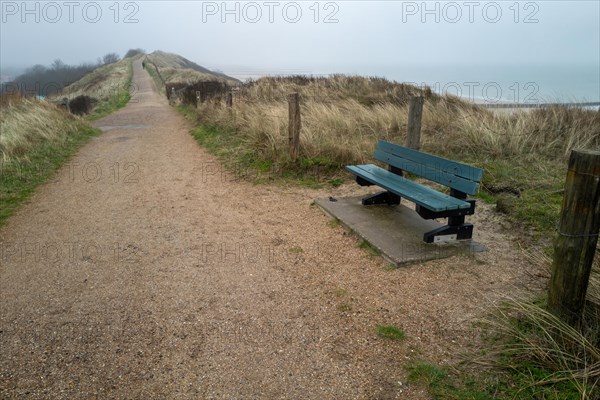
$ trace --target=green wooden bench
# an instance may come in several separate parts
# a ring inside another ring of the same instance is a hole
[[[364,198],[361,203],[366,206],[377,204],[398,205],[403,197],[415,203],[417,213],[425,219],[448,218],[448,224],[424,234],[423,240],[428,243],[468,239],[472,238],[473,225],[465,222],[465,216],[474,214],[475,200],[466,198],[470,194],[475,194],[483,175],[482,169],[460,163],[384,141],[379,141],[374,155],[375,159],[389,165],[389,171],[372,164],[348,166],[345,168],[355,175],[357,183],[362,186],[376,185],[387,190]],[[403,177],[404,171],[450,188],[450,196],[432,188]]]

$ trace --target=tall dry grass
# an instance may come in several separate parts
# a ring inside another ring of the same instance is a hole
[[[192,69],[188,69],[174,68],[169,67],[165,68],[160,68],[160,72],[162,77],[166,83],[183,82],[193,82],[215,80],[215,76],[210,74],[199,72]],[[223,81],[227,81],[224,78]]]
[[[458,153],[492,157],[539,156],[551,159],[564,159],[573,148],[600,148],[600,113],[571,108],[555,107],[510,113],[490,111],[451,96],[439,96],[412,86],[391,82],[384,79],[337,75],[329,78],[311,78],[299,76],[283,78],[264,78],[248,83],[235,93],[233,110],[226,109],[221,103],[209,102],[202,105],[197,113],[203,123],[235,132],[240,140],[240,151],[251,150],[261,157],[282,164],[287,163],[287,94],[298,91],[302,97],[302,110],[301,157],[326,159],[333,164],[340,166],[351,163],[361,163],[371,159],[372,150],[379,138],[404,144],[407,127],[408,101],[413,95],[424,95],[426,99],[422,124],[422,141],[425,149],[447,154]]]
[[[246,100],[266,102],[284,101],[289,93],[298,92],[306,99],[323,103],[333,103],[340,100],[353,99],[364,105],[370,105],[390,103],[404,106],[413,95],[421,94],[428,98],[436,97],[429,88],[421,89],[411,85],[397,83],[384,78],[376,77],[350,76],[337,74],[329,77],[311,77],[300,75],[281,77],[265,77],[254,81],[250,81],[243,85],[239,96]]]
[[[600,397],[600,388],[600,320],[592,320],[591,324],[581,329],[577,329],[567,324],[542,306],[529,301],[512,299],[498,307],[496,315],[482,322],[496,335],[496,343],[480,362],[507,371],[519,383],[520,391],[524,394],[535,394],[535,398],[574,398],[567,393],[576,392],[581,400],[594,400]]]
[[[88,74],[78,81],[66,87],[61,94],[57,95],[58,98],[67,97],[71,99],[81,95],[86,95],[95,98],[100,103],[113,102],[115,98],[122,96],[122,93],[129,91],[131,80],[131,68],[132,58],[127,58],[117,62],[100,67]]]
[[[492,157],[503,158],[517,156],[541,156],[545,158],[565,160],[573,148],[600,149],[600,112],[559,106],[514,112],[510,113],[495,111],[479,110],[460,106],[449,108],[445,106],[445,100],[434,104],[429,104],[425,107],[423,122],[427,139],[433,145],[444,137],[452,139],[448,144],[457,150],[466,149],[475,154],[486,154]]]
[[[3,99],[0,109],[0,152],[2,164],[15,161],[22,162],[27,162],[29,153],[41,145],[48,143],[59,145],[67,140],[70,135],[87,128],[87,124],[79,118],[74,116],[46,101],[12,96],[14,97]]]
[[[313,102],[306,102],[302,107],[302,157],[307,158],[319,158],[329,160],[333,163],[340,165],[357,161],[366,161],[369,153],[377,139],[399,140],[402,134],[401,129],[406,122],[402,116],[401,107],[390,104],[374,107],[366,113],[364,107],[354,99],[339,101],[336,105]],[[288,108],[286,103],[270,103],[257,107],[256,104],[240,102],[232,113],[222,107],[211,104],[202,106],[200,114],[204,122],[235,131],[241,141],[240,150],[248,150],[259,154],[262,158],[283,164],[287,164],[288,118]]]

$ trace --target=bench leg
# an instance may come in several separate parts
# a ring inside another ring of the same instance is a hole
[[[359,176],[356,176],[356,182],[361,186],[371,186],[374,184],[364,179]]]
[[[392,205],[396,205],[400,204],[400,196],[390,192],[385,191],[372,195],[368,196],[362,199],[362,204],[366,206],[369,205],[379,205],[383,204]]]
[[[432,243],[437,241],[440,239],[452,239],[457,240],[472,239],[473,225],[469,223],[464,223],[465,219],[464,215],[457,217],[448,217],[448,225],[441,227],[425,233],[423,239],[427,243]],[[452,238],[453,234],[457,237]]]

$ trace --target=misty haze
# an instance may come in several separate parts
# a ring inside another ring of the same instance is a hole
[[[588,1],[0,1],[0,399],[574,399],[600,399],[600,85],[600,2]]]

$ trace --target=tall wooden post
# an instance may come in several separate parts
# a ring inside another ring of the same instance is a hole
[[[294,161],[297,159],[299,151],[300,135],[301,125],[300,102],[300,93],[293,93],[288,96],[289,108],[289,123],[288,127],[289,141],[289,152],[290,158]]]
[[[417,150],[421,149],[420,148],[420,134],[421,128],[422,110],[423,106],[424,98],[420,96],[415,96],[410,99],[409,106],[408,127],[407,134],[406,147]]]
[[[231,108],[233,104],[233,98],[231,90],[226,93],[226,106],[229,108]]]
[[[558,236],[555,243],[553,264],[548,296],[548,307],[557,315],[573,326],[577,326],[580,322],[585,304],[585,299],[600,228],[600,152],[588,150],[573,150],[570,156],[560,219],[558,227]]]

